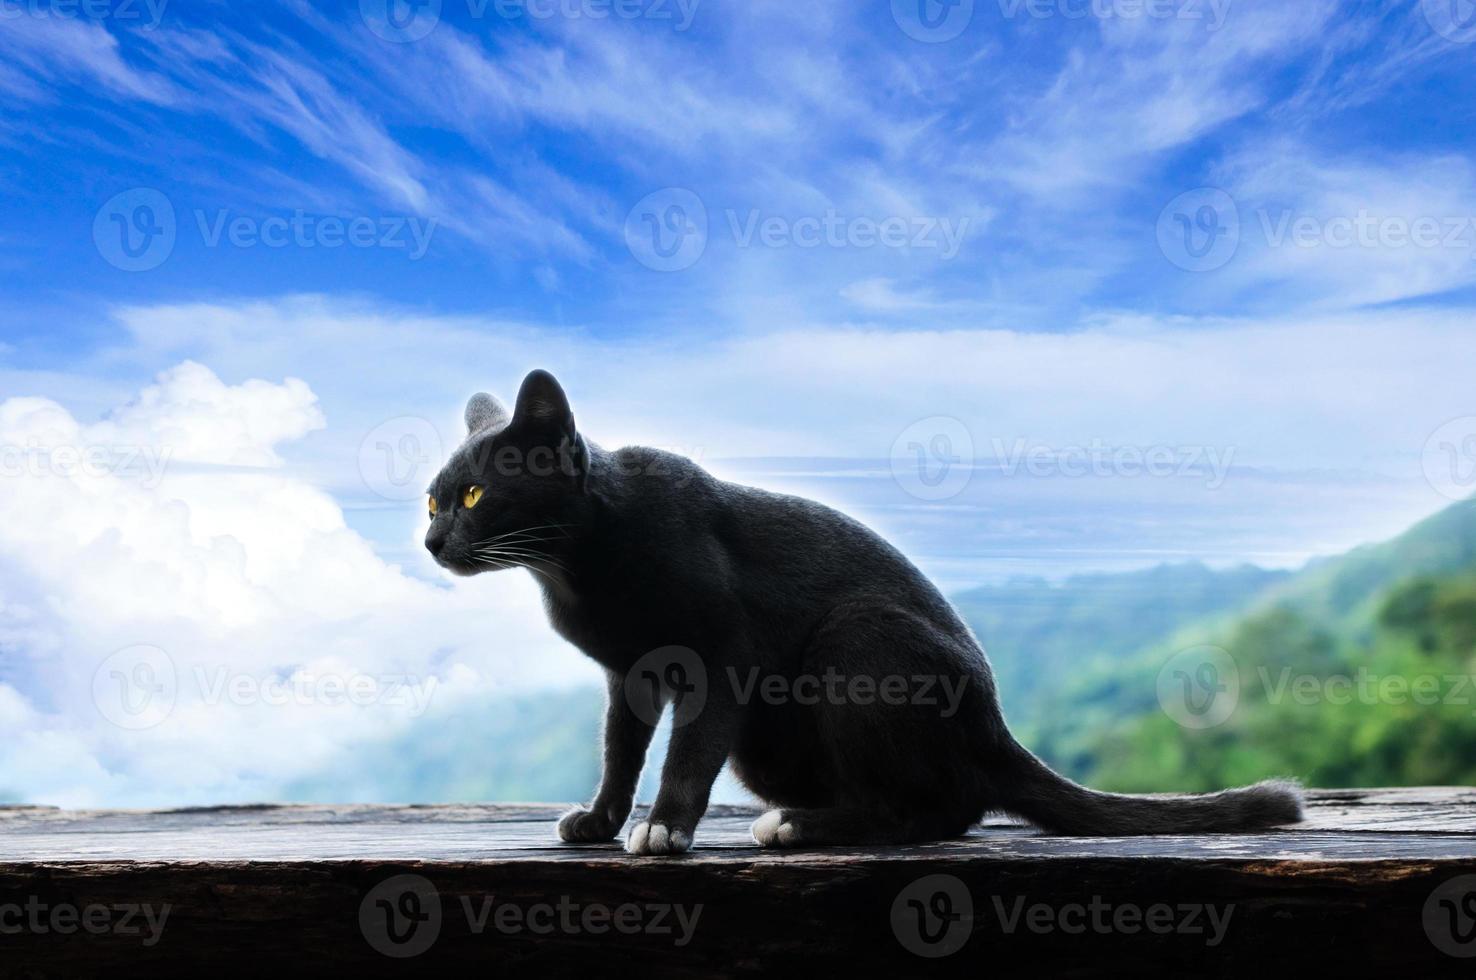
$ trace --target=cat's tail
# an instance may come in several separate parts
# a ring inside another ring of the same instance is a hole
[[[1302,819],[1302,791],[1296,782],[1275,780],[1209,794],[1140,796],[1098,792],[1079,785],[1057,773],[1023,747],[1011,741],[1005,771],[997,787],[1003,798],[1001,808],[1051,833],[1076,836],[1129,836],[1197,833],[1230,833],[1255,831],[1298,822]]]

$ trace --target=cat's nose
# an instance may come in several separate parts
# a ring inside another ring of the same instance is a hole
[[[440,522],[436,522],[428,531],[425,542],[426,547],[433,557],[438,557],[444,548],[447,538],[447,532],[445,528]]]

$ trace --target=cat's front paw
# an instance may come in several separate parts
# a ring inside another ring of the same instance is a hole
[[[635,855],[672,855],[688,851],[692,844],[692,833],[661,823],[641,822],[633,828],[626,842],[626,852]]]
[[[558,834],[561,840],[568,843],[600,843],[615,840],[621,822],[616,822],[605,812],[597,808],[593,811],[580,808],[565,814],[558,823]]]

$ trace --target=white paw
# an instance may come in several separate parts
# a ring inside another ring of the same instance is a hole
[[[683,853],[690,849],[692,841],[688,834],[680,830],[672,830],[666,824],[642,822],[632,829],[626,843],[626,852],[636,855],[666,855]]]
[[[791,846],[798,843],[798,831],[792,822],[784,822],[782,810],[775,809],[765,813],[751,826],[751,832],[756,842],[765,847],[780,847]]]

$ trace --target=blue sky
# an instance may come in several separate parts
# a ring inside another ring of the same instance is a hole
[[[721,3],[716,0],[530,0],[445,0],[419,8],[392,1],[427,36],[400,44],[380,38],[375,4],[100,1],[92,16],[61,17],[68,0],[7,0],[0,24],[3,167],[4,322],[20,363],[44,366],[108,340],[96,318],[113,304],[313,293],[360,294],[430,312],[487,314],[609,337],[763,329],[790,322],[1071,331],[1100,315],[1221,316],[1413,302],[1469,302],[1472,265],[1413,255],[1396,283],[1368,284],[1367,263],[1351,259],[1289,277],[1256,231],[1215,275],[1186,272],[1160,254],[1155,229],[1164,207],[1181,193],[1210,185],[1230,190],[1249,223],[1257,207],[1336,213],[1345,189],[1376,211],[1404,213],[1421,186],[1439,191],[1428,206],[1465,215],[1473,180],[1471,49],[1432,28],[1440,3],[1219,0],[976,0],[956,38],[927,44],[909,37],[909,3]],[[411,248],[237,247],[204,231],[224,220],[290,218],[297,212],[373,221],[381,239],[400,218],[435,222],[429,249],[417,261]],[[157,189],[176,212],[177,241],[168,260],[145,274],[123,272],[105,262],[91,236],[95,214],[118,192]],[[638,201],[674,187],[691,192],[709,212],[706,252],[680,273],[652,273],[628,249],[623,229]],[[823,219],[832,211],[841,221],[906,222],[906,246],[769,246],[742,233],[757,220]],[[963,230],[951,255],[933,221]]]
[[[541,363],[572,376],[604,442],[634,436],[720,458],[887,458],[897,434],[918,418],[962,418],[992,466],[1001,444],[1220,447],[1254,477],[1235,523],[1209,520],[1194,484],[1186,539],[1099,558],[1291,561],[1389,532],[1447,499],[1417,478],[1427,435],[1466,410],[1442,379],[1476,291],[1476,196],[1469,0],[1390,2],[1219,0],[989,0],[783,3],[698,0],[366,0],[349,4],[8,0],[1,7],[0,319],[5,393],[55,397],[87,419],[106,415],[175,363],[197,359],[228,382],[302,377],[322,402],[329,424],[283,453],[334,490],[360,529],[398,558],[413,560],[413,536],[346,464],[368,430],[391,417],[433,417],[454,441],[454,407],[470,389],[510,390],[524,370]],[[794,486],[860,508],[896,534],[923,533],[906,495],[889,506],[867,484],[829,479]],[[1405,487],[1346,512],[1342,535],[1311,528],[1332,495],[1384,481]],[[1362,377],[1382,364],[1380,411],[1356,414]],[[894,346],[908,354],[889,378],[864,353]],[[1227,374],[1193,392],[1163,379],[1220,368]],[[754,360],[752,371],[726,370],[736,348]],[[1063,516],[1055,536],[1094,534]],[[1166,506],[1159,484],[1137,506]]]
[[[685,452],[724,476],[807,494],[855,512],[894,539],[949,591],[985,581],[1185,560],[1291,566],[1385,536],[1475,490],[1476,236],[1476,2],[1465,0],[812,0],[372,0],[338,3],[0,0],[0,672],[0,724],[25,736],[0,749],[0,795],[79,803],[266,798],[357,744],[408,724],[403,707],[374,702],[351,716],[219,702],[218,669],[262,677],[353,674],[437,684],[438,712],[521,687],[598,682],[594,669],[549,634],[532,582],[510,576],[451,583],[424,556],[422,486],[459,437],[460,406],[478,389],[510,397],[527,369],[552,368],[566,384],[583,430],[605,446],[641,442]],[[96,684],[142,666],[179,678],[169,722],[121,733]],[[231,762],[243,737],[261,747],[250,768]]]

